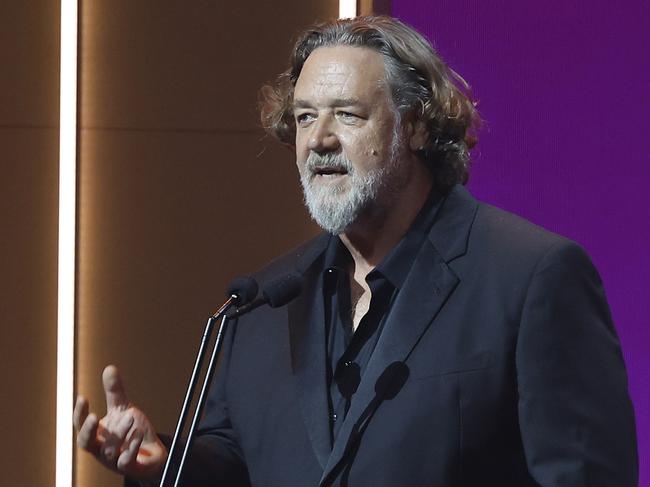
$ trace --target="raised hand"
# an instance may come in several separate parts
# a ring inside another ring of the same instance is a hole
[[[116,366],[109,365],[104,369],[102,377],[106,399],[107,413],[100,421],[95,413],[89,413],[89,403],[82,395],[78,396],[74,410],[74,424],[77,431],[77,445],[90,453],[107,468],[135,479],[155,482],[162,474],[168,451],[158,437],[150,421],[141,410],[129,403]]]

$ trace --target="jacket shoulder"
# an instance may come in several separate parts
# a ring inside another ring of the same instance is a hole
[[[470,240],[479,243],[494,252],[508,256],[527,254],[533,257],[540,257],[553,248],[572,247],[580,247],[577,243],[563,236],[548,230],[517,215],[488,204],[479,202]],[[500,253],[496,249],[501,249]]]
[[[251,274],[256,279],[260,285],[281,276],[289,274],[304,274],[305,270],[317,259],[321,256],[328,244],[331,235],[326,233],[322,233],[283,254],[275,258],[264,266]]]
[[[578,246],[575,242],[541,227],[519,216],[476,199],[465,187],[456,186],[447,197],[441,208],[439,216],[430,233],[431,241],[446,261],[450,262],[463,255],[468,255],[508,267],[510,263],[533,263],[553,247],[566,245]]]
[[[523,292],[534,277],[551,272],[567,276],[571,275],[602,285],[602,281],[589,255],[582,246],[570,239],[550,231],[514,214],[484,203],[479,203],[468,241],[466,259],[461,259],[453,265],[460,277],[469,280],[477,279],[484,283],[489,282],[491,286],[507,285],[512,293],[516,287]]]

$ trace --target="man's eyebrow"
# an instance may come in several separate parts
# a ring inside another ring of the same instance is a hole
[[[362,105],[362,102],[357,98],[337,98],[333,100],[332,99],[331,105],[340,107],[341,106],[357,106]]]
[[[310,108],[313,106],[312,105],[309,101],[297,99],[294,99],[293,104],[293,108]]]
[[[358,106],[363,106],[364,104],[357,98],[337,98],[329,101],[327,105],[335,107]],[[295,99],[293,103],[293,108],[312,108],[315,106],[310,101],[299,99]]]

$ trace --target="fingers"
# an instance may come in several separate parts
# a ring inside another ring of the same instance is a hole
[[[110,365],[103,370],[102,379],[106,398],[107,410],[116,409],[126,409],[128,406],[128,401],[117,367]]]
[[[143,436],[142,433],[136,430],[131,437],[126,447],[119,456],[117,460],[117,466],[118,470],[127,474],[128,474],[137,469],[137,463],[136,461],[139,450],[143,440]]]
[[[117,417],[115,423],[110,425],[104,425],[105,433],[105,439],[101,447],[101,453],[104,460],[109,464],[115,465],[120,454],[128,434],[134,422],[133,416],[129,411]],[[104,418],[103,422],[108,420],[108,418]]]
[[[141,479],[155,481],[162,470],[167,456],[166,449],[157,436],[149,420],[141,410],[129,404],[117,367],[110,365],[104,369],[102,377],[107,406],[107,413],[100,421],[95,414],[89,412],[89,403],[84,397],[78,396],[73,415],[74,424],[77,431],[77,442],[79,447],[89,452],[100,462],[109,469]]]
[[[147,442],[146,437],[141,430],[135,429],[133,432],[117,462],[117,467],[118,471],[128,476],[146,481],[153,485],[159,484],[167,457],[167,450],[159,439],[154,442]]]
[[[73,414],[73,423],[76,430],[79,431],[87,416],[89,411],[89,404],[87,400],[83,396],[79,395],[77,398]]]
[[[96,415],[91,413],[92,414],[87,414],[84,420],[78,429],[77,439],[77,443],[79,447],[97,456],[99,453],[100,445],[97,436],[99,421]]]

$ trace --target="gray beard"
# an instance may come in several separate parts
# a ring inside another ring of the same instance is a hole
[[[328,153],[321,155],[311,151],[301,175],[301,180],[305,204],[313,220],[326,231],[335,235],[341,234],[363,214],[372,210],[386,209],[392,202],[392,196],[404,186],[404,182],[408,176],[397,158],[398,139],[394,139],[389,162],[382,167],[373,169],[365,175],[360,175],[349,160],[341,153]],[[347,170],[347,181],[344,187],[315,184],[315,167],[333,167]]]

